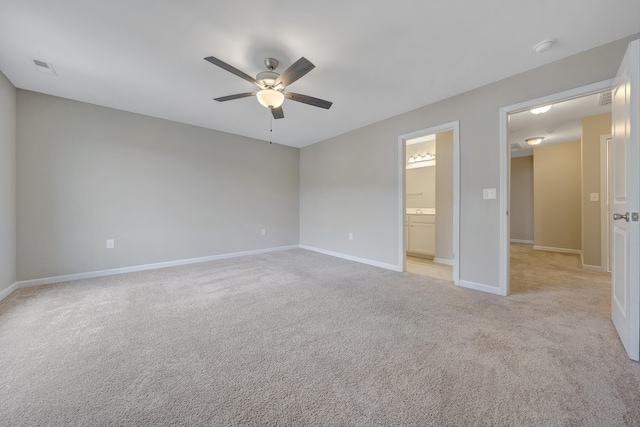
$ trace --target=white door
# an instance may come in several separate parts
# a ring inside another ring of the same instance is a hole
[[[613,90],[613,169],[612,202],[611,211],[614,216],[612,231],[612,319],[629,357],[634,360],[640,360],[640,224],[637,219],[640,206],[640,136],[639,132],[640,118],[640,40],[635,40],[629,46],[618,72]]]

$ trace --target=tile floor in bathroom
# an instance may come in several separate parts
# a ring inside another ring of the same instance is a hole
[[[453,266],[433,262],[433,260],[418,257],[408,256],[406,258],[406,271],[417,274],[436,278],[444,280],[453,281]]]

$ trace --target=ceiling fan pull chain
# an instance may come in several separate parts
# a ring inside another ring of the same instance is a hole
[[[271,114],[270,115],[270,134],[269,143],[272,144],[272,134],[273,130],[272,128],[273,118]]]

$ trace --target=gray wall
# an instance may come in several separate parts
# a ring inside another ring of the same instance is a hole
[[[533,165],[533,156],[526,156],[522,157],[511,158],[511,185],[510,190],[511,194],[510,203],[510,238],[513,240],[519,240],[533,243],[534,239],[534,188]]]
[[[299,149],[288,147],[154,118],[31,92],[18,90],[17,95],[17,243],[17,279],[24,280],[298,244],[299,240]],[[115,239],[115,249],[106,249],[106,239]],[[267,236],[261,237],[261,228],[266,228]]]
[[[461,280],[499,287],[500,210],[498,200],[482,200],[482,188],[499,188],[500,180],[499,164],[500,150],[507,150],[499,144],[499,109],[505,106],[567,90],[613,77],[629,43],[636,35],[579,54],[421,108],[303,148],[300,155],[301,181],[301,244],[398,266],[399,259],[399,220],[398,214],[399,168],[405,164],[398,159],[398,136],[458,120],[460,124],[460,162],[461,211],[459,264]],[[348,231],[354,231],[354,241],[348,241]]]
[[[16,90],[6,77],[0,71],[0,292],[12,285],[16,280]]]

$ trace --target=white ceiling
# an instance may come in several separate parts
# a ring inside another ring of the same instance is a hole
[[[293,91],[335,102],[329,111],[286,100],[283,106],[285,118],[273,122],[273,142],[302,147],[548,63],[640,31],[640,2],[635,0],[593,0],[525,1],[503,0],[454,2],[449,0],[342,1],[210,0],[154,1],[132,0],[89,1],[85,0],[0,0],[0,69],[16,87],[257,138],[268,141],[270,112],[251,97],[218,104],[212,98],[254,90],[251,84],[203,60],[211,54],[253,76],[264,69],[263,58],[272,56],[281,61],[280,72],[303,55],[317,67],[289,88]],[[536,55],[531,46],[548,37],[558,40],[553,50]],[[57,77],[38,72],[30,59],[53,63]]]
[[[582,122],[583,118],[611,112],[611,104],[599,106],[600,94],[594,94],[554,104],[550,110],[543,114],[534,115],[527,110],[509,116],[509,142],[511,146],[511,157],[521,157],[533,154],[533,147],[527,145],[525,139],[535,137],[544,137],[543,141],[538,146],[577,141],[581,140]],[[518,144],[522,149],[514,148],[514,144]]]

